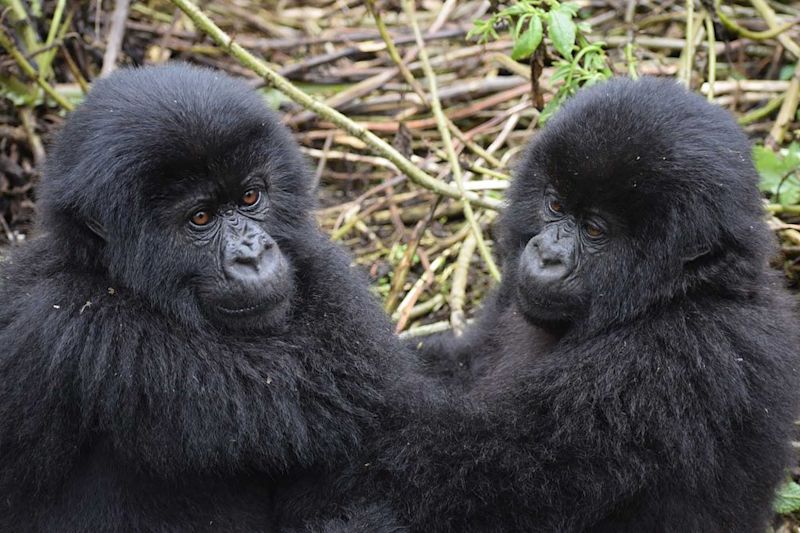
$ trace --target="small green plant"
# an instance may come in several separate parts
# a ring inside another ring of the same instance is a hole
[[[775,152],[764,146],[755,146],[753,150],[753,159],[761,178],[759,185],[761,191],[768,194],[770,201],[786,206],[800,204],[800,143],[793,141],[786,150]]]
[[[800,484],[793,481],[788,481],[777,492],[776,497],[773,503],[773,507],[778,514],[787,514],[800,511]]]
[[[511,55],[513,60],[535,59],[536,52],[545,52],[544,36],[548,36],[558,58],[554,62],[555,71],[550,82],[559,84],[555,95],[541,111],[540,122],[545,122],[565,100],[583,86],[587,86],[610,77],[612,73],[608,66],[602,42],[590,43],[585,36],[592,30],[587,23],[574,21],[579,7],[571,3],[562,3],[555,0],[520,0],[498,11],[486,20],[477,20],[467,37],[477,37],[480,43],[499,38],[497,28],[510,27],[514,44]]]

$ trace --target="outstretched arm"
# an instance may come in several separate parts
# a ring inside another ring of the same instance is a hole
[[[476,322],[462,336],[457,336],[451,331],[408,340],[406,345],[418,354],[421,370],[424,375],[436,379],[447,387],[457,390],[468,390],[477,379],[489,372],[495,362],[494,354],[498,351],[496,337],[504,306],[500,302],[497,294],[493,294],[488,299]]]
[[[647,508],[650,520],[655,512],[667,523],[687,524],[687,509],[694,524],[714,525],[713,509],[704,509],[702,491],[715,486],[719,457],[730,451],[719,448],[726,441],[741,395],[740,382],[707,383],[714,374],[690,374],[696,354],[654,353],[645,345],[657,337],[654,333],[639,340],[613,338],[529,359],[528,368],[493,382],[505,385],[474,400],[446,402],[416,410],[396,433],[389,432],[374,446],[377,459],[368,467],[378,494],[386,494],[416,532],[428,530],[431,524],[444,524],[442,530],[463,531],[569,531],[600,524],[628,523],[639,518],[617,516],[618,509]],[[727,387],[720,405],[703,404],[704,394],[712,387]],[[661,509],[681,509],[685,514],[673,517]]]

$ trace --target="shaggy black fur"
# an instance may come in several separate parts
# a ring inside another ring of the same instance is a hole
[[[41,189],[42,235],[12,253],[0,275],[0,531],[198,531],[275,531],[274,488],[324,470],[353,453],[382,410],[384,382],[395,382],[405,359],[395,346],[390,327],[345,254],[325,238],[313,222],[313,181],[295,144],[256,92],[222,74],[184,65],[120,71],[97,83],[83,105],[69,119],[51,152]],[[257,233],[273,257],[280,257],[280,270],[262,270],[238,254],[227,267],[221,264],[254,243],[245,239],[233,246],[223,230],[206,234],[188,225],[191,203],[198,195],[205,200],[201,207],[236,227]],[[232,204],[248,186],[264,191],[258,209]],[[236,294],[243,309],[221,315],[209,307]],[[384,511],[370,507],[358,521],[376,520]]]
[[[798,323],[781,278],[767,266],[776,249],[766,224],[747,139],[727,113],[669,81],[619,79],[587,89],[573,98],[532,142],[509,192],[510,203],[499,226],[504,272],[502,284],[482,319],[452,351],[466,367],[478,368],[465,404],[435,405],[421,411],[397,432],[377,441],[370,467],[373,493],[386,494],[414,531],[576,531],[761,532],[765,528],[775,487],[788,464],[790,439],[798,395]],[[550,188],[560,199],[550,207],[567,215],[600,214],[607,224],[606,236],[593,252],[578,243],[572,270],[548,286],[528,273],[544,267],[528,264],[527,244],[546,230],[550,216],[544,212]],[[563,304],[578,293],[581,307]]]

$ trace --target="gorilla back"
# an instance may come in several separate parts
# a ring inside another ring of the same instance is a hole
[[[318,231],[311,214],[314,192],[311,178],[292,139],[254,91],[222,74],[183,65],[124,70],[96,83],[85,103],[71,116],[52,149],[40,191],[41,235],[13,253],[0,272],[0,475],[0,530],[175,530],[180,529],[269,530],[274,526],[270,502],[275,485],[343,458],[355,448],[383,403],[382,386],[401,359],[392,353],[392,333],[361,279],[350,270],[348,258]]]
[[[509,190],[509,204],[498,226],[504,277],[495,298],[456,352],[482,362],[468,397],[477,406],[428,412],[393,439],[400,447],[383,442],[381,470],[389,470],[398,509],[408,509],[418,531],[667,531],[671,532],[764,531],[775,489],[789,463],[789,446],[798,399],[798,325],[795,305],[767,261],[775,251],[774,239],[767,228],[748,141],[730,115],[668,80],[618,80],[588,88],[571,99],[533,140]]]

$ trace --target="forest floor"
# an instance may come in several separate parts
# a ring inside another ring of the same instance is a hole
[[[79,102],[92,80],[115,66],[186,60],[244,77],[282,112],[320,182],[319,224],[348,250],[370,275],[374,288],[404,336],[463,327],[495,282],[465,214],[470,212],[491,251],[491,227],[516,160],[526,142],[537,133],[550,101],[559,101],[599,72],[674,77],[734,113],[754,142],[768,219],[782,245],[773,265],[784,271],[791,289],[800,290],[800,144],[792,144],[800,134],[797,109],[800,91],[800,5],[770,0],[725,2],[721,14],[710,1],[691,3],[673,1],[589,0],[574,1],[579,53],[566,58],[560,51],[559,37],[548,18],[548,37],[530,59],[514,60],[524,49],[525,30],[515,37],[515,24],[496,25],[496,35],[483,44],[468,34],[473,26],[509,4],[477,0],[422,0],[411,15],[406,2],[337,0],[260,2],[251,0],[201,2],[202,10],[237,43],[303,90],[375,133],[430,176],[451,182],[453,163],[433,111],[426,66],[432,67],[465,189],[477,194],[492,206],[464,205],[462,199],[442,196],[409,180],[390,160],[352,132],[299,106],[211,41],[183,12],[166,0],[119,2],[82,2],[6,0],[1,34],[10,37],[22,55],[69,106]],[[36,184],[42,172],[47,144],[64,120],[64,106],[55,105],[22,70],[19,58],[2,54],[0,64],[0,251],[29,237],[36,210]],[[419,47],[412,30],[415,24],[421,29],[425,48]],[[784,520],[775,527],[788,531],[794,522]],[[548,2],[551,16],[558,2]],[[527,0],[529,7],[546,3]]]

